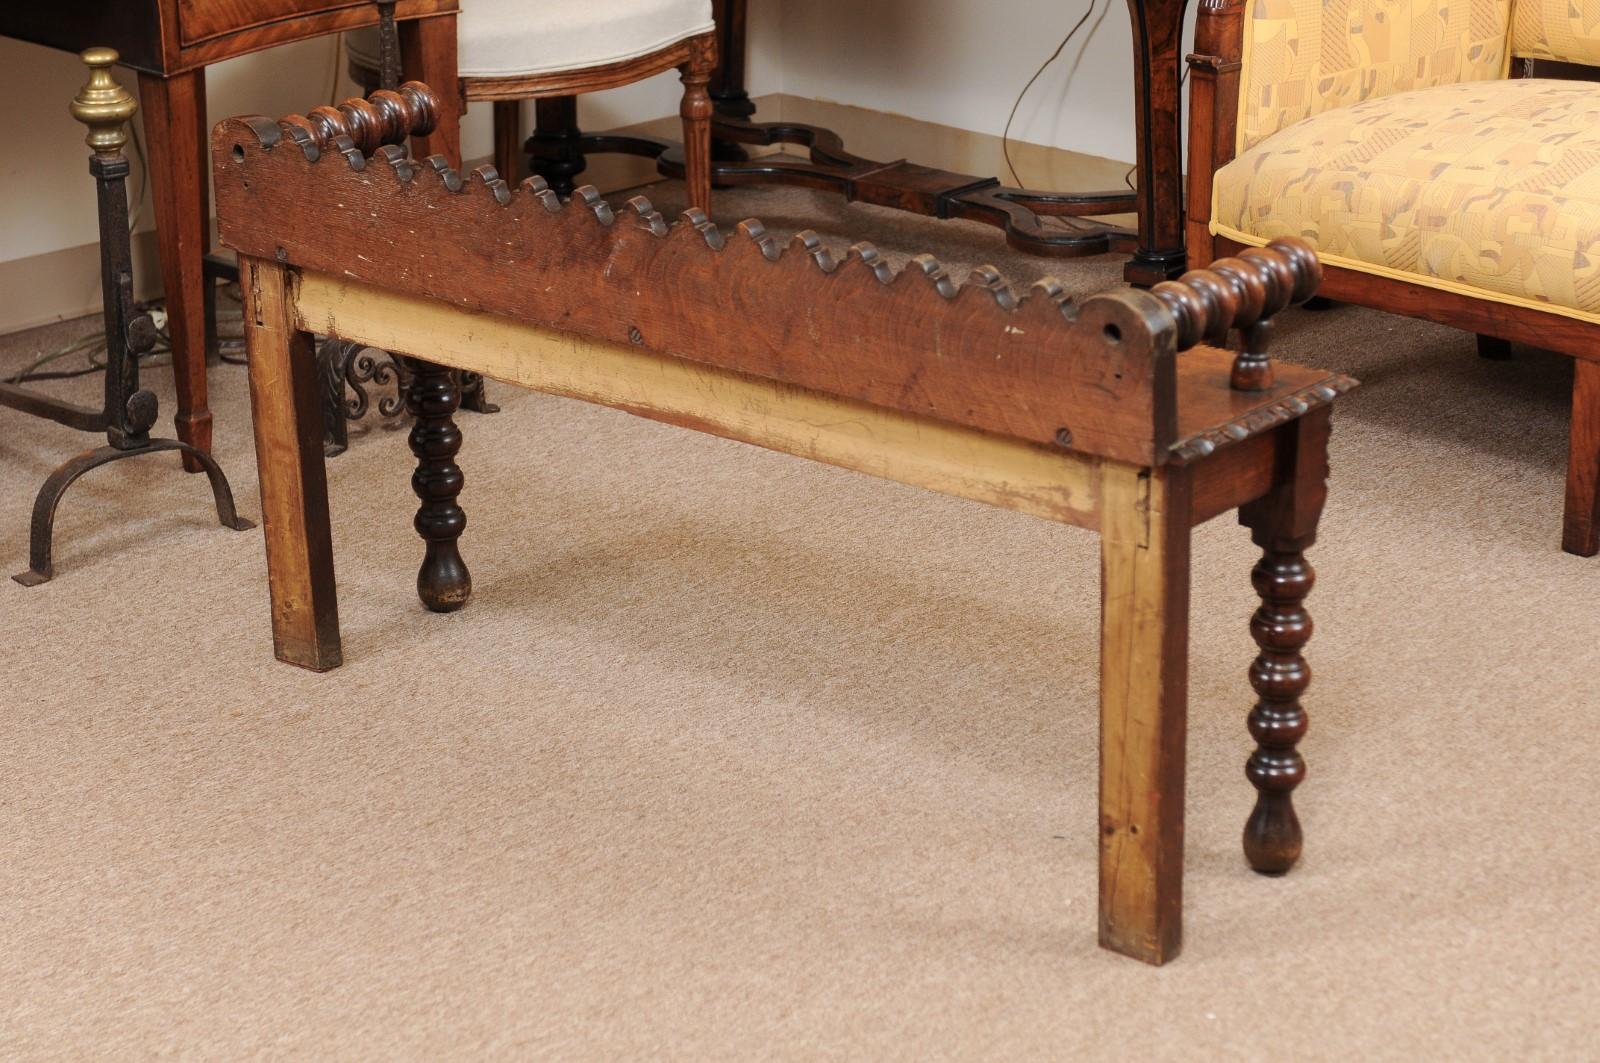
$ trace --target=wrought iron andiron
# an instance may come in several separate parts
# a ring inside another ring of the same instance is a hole
[[[30,569],[12,578],[27,587],[44,583],[53,577],[51,553],[54,515],[62,497],[74,481],[95,468],[122,458],[162,451],[181,451],[199,462],[208,476],[221,525],[238,531],[253,528],[253,523],[238,516],[227,480],[211,455],[175,439],[152,438],[148,432],[159,416],[155,393],[138,386],[138,356],[154,347],[157,331],[149,315],[135,309],[125,181],[131,167],[122,149],[127,142],[126,123],[135,114],[137,103],[110,75],[119,55],[109,48],[93,48],[81,53],[91,77],[71,103],[71,114],[89,129],[86,141],[93,150],[89,167],[97,182],[106,350],[104,406],[98,410],[58,399],[13,383],[0,383],[0,404],[86,432],[106,432],[107,445],[76,455],[56,469],[43,484],[35,500],[31,524]]]

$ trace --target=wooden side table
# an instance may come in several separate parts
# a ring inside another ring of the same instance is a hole
[[[208,248],[207,140],[205,69],[208,65],[264,48],[376,24],[386,6],[399,22],[403,62],[407,75],[442,87],[456,84],[455,0],[120,0],[116,4],[97,0],[26,0],[0,5],[0,34],[77,53],[90,46],[107,46],[120,53],[122,63],[138,72],[177,389],[176,425],[179,439],[209,454],[213,422],[207,399],[203,260]],[[456,92],[440,94],[437,131],[418,142],[419,154],[443,153],[459,164],[459,102]],[[189,471],[201,471],[201,464],[186,454],[184,464]]]

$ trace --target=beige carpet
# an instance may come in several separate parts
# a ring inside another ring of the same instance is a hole
[[[462,417],[474,602],[449,618],[426,614],[415,600],[410,460],[401,432],[365,430],[330,468],[345,667],[320,677],[272,661],[261,535],[215,528],[203,483],[158,457],[93,473],[63,506],[56,582],[35,590],[0,583],[0,641],[6,660],[0,779],[0,1057],[252,1059],[1514,1059],[1589,1056],[1600,1032],[1597,638],[1600,565],[1557,552],[1569,364],[1520,347],[1512,364],[1478,360],[1469,335],[1355,309],[1285,317],[1281,350],[1367,382],[1336,416],[1332,495],[1317,563],[1304,863],[1286,880],[1257,878],[1242,862],[1252,546],[1228,517],[1196,532],[1185,954],[1157,971],[1095,947],[1097,542],[1088,534],[592,408],[494,387],[501,414]],[[718,214],[940,254],[956,271],[993,259],[1022,283],[1051,270],[1081,293],[1112,282],[1121,260],[1017,261],[985,227],[929,223],[808,193],[752,190],[722,196]],[[85,438],[0,410],[0,563],[22,569],[31,492]],[[218,449],[246,513],[259,516],[243,369],[212,371]],[[77,325],[5,340],[6,367],[83,330]]]

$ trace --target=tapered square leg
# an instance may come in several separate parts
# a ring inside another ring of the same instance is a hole
[[[168,78],[153,74],[140,74],[143,122],[150,153],[149,179],[152,190],[177,394],[176,429],[180,440],[208,454],[211,450],[213,418],[208,405],[206,370],[206,338],[204,258],[208,250],[209,217],[205,75],[204,68]],[[192,472],[202,471],[203,464],[185,454],[183,467]]]
[[[1586,557],[1600,553],[1600,363],[1578,358],[1576,362],[1570,432],[1570,442],[1563,538],[1563,547],[1567,552]]]
[[[267,556],[275,650],[278,659],[317,671],[332,669],[342,662],[323,448],[323,397],[312,335],[294,328],[287,300],[288,271],[278,264],[242,256],[240,263],[250,387]]]
[[[1183,469],[1145,469],[1108,463],[1102,469],[1101,767],[1100,772],[1100,941],[1103,946],[1154,965],[1176,957],[1181,945],[1190,544],[1190,480]]]

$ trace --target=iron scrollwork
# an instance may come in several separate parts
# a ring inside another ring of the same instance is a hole
[[[408,360],[363,343],[329,338],[323,341],[319,349],[321,376],[324,382],[324,452],[329,458],[341,454],[348,448],[348,424],[364,418],[374,410],[384,422],[398,422],[407,415],[406,396],[416,375]],[[461,375],[462,408],[481,413],[497,413],[498,406],[488,402],[482,374],[464,371]]]

